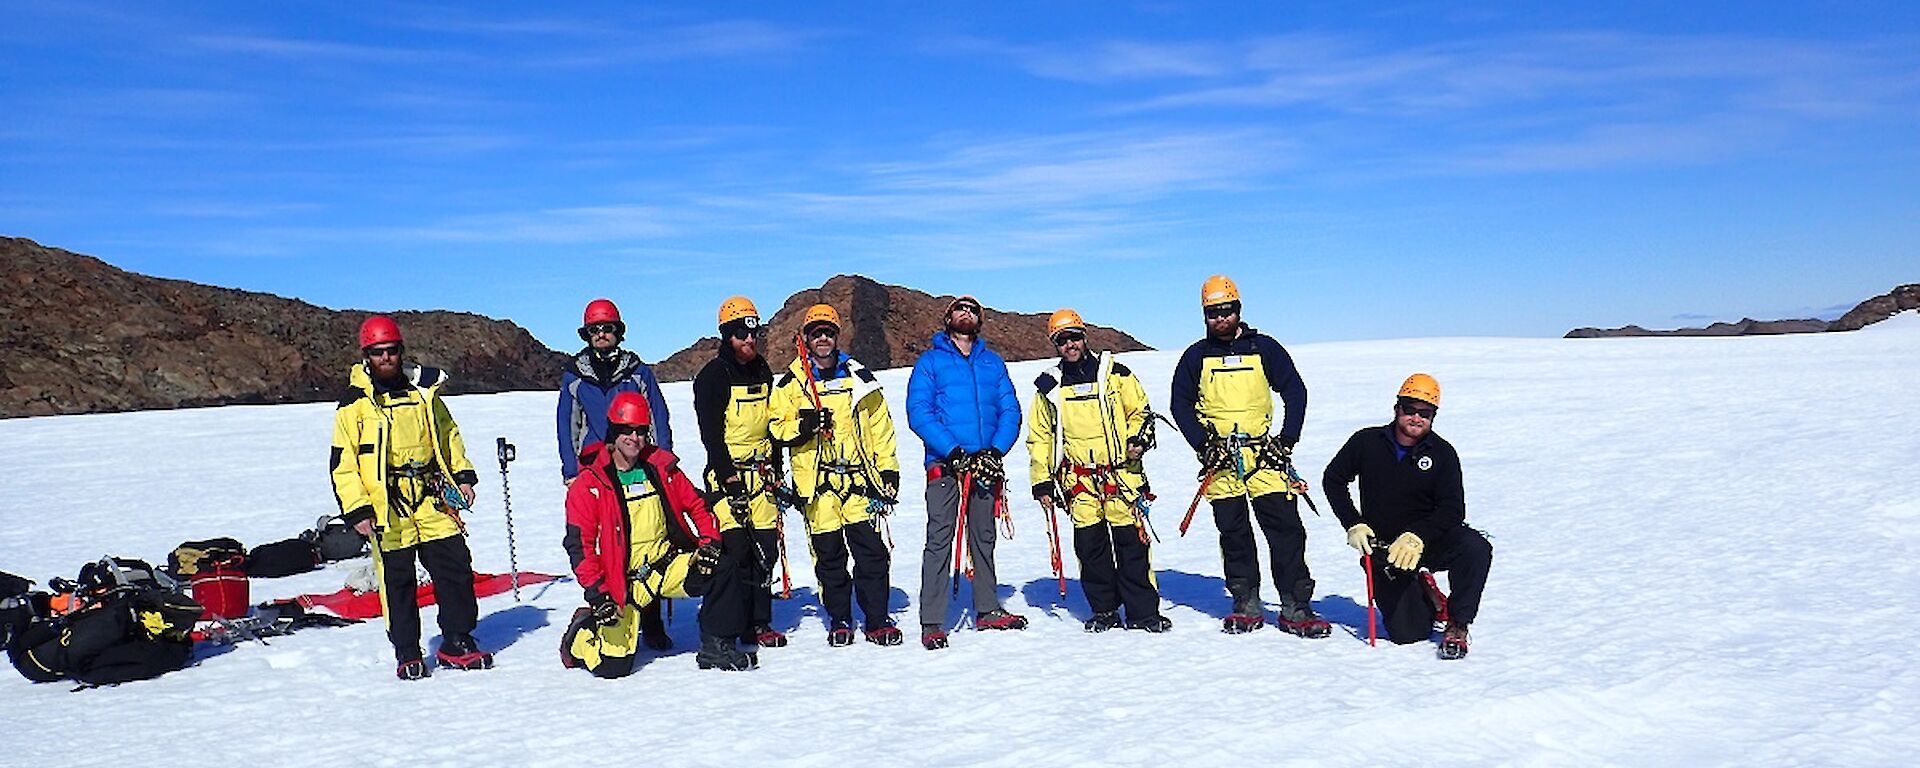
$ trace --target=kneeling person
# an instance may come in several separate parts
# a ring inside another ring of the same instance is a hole
[[[838,349],[841,320],[831,305],[813,305],[804,316],[802,330],[805,354],[796,357],[776,386],[770,426],[775,438],[788,447],[796,493],[802,498],[822,604],[830,619],[829,644],[837,647],[852,644],[855,638],[851,599],[856,591],[867,640],[882,645],[899,645],[903,637],[888,614],[890,552],[880,532],[886,510],[898,500],[899,470],[894,427],[879,385],[870,370]],[[848,573],[849,553],[852,560],[852,577]]]
[[[608,442],[587,445],[580,454],[581,473],[567,491],[565,544],[577,579],[586,592],[588,608],[580,609],[563,637],[563,661],[584,666],[600,677],[629,675],[640,639],[640,609],[663,598],[705,596],[698,619],[703,639],[695,661],[701,669],[745,670],[757,667],[757,658],[738,649],[734,641],[745,629],[746,619],[737,571],[719,568],[720,549],[714,517],[671,453],[650,444],[651,418],[644,396],[625,391],[615,397],[608,410]]]
[[[1453,446],[1431,430],[1441,397],[1437,380],[1418,372],[1404,382],[1394,407],[1395,419],[1385,427],[1367,427],[1353,434],[1324,470],[1324,490],[1341,524],[1347,528],[1348,544],[1365,555],[1371,553],[1375,599],[1383,614],[1389,639],[1401,645],[1428,640],[1442,604],[1448,617],[1438,654],[1444,659],[1465,656],[1469,642],[1468,627],[1476,616],[1492,560],[1492,547],[1483,535],[1466,524],[1461,463]],[[1449,572],[1452,599],[1430,601],[1424,569]],[[1358,477],[1361,507],[1356,508],[1347,486]]]

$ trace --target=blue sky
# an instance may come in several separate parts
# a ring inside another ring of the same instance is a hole
[[[599,294],[619,300],[635,329],[629,345],[656,359],[711,331],[714,306],[735,292],[768,306],[842,272],[942,293],[973,292],[991,306],[1039,312],[1067,304],[1167,348],[1199,335],[1198,283],[1214,271],[1235,276],[1248,299],[1248,320],[1286,341],[1457,335],[1557,335],[1576,325],[1677,324],[1828,313],[1920,276],[1920,3],[1400,3],[1355,12],[1342,3],[1018,3],[983,9],[908,3],[481,4],[2,3],[0,18],[0,232],[88,253],[134,271],[288,295],[335,308],[451,308],[513,318],[555,348],[572,349],[581,305]]]

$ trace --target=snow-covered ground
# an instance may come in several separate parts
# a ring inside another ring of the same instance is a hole
[[[924,510],[915,472],[893,522],[895,611],[911,637],[907,646],[827,648],[799,525],[791,526],[797,594],[775,610],[793,645],[762,653],[763,669],[746,675],[696,671],[694,606],[683,603],[671,628],[679,649],[614,682],[558,666],[560,628],[581,596],[571,581],[483,601],[479,639],[499,652],[497,670],[397,682],[379,622],[233,646],[162,679],[79,693],[0,674],[7,765],[153,764],[575,765],[584,760],[656,765],[1043,764],[1909,764],[1920,747],[1920,654],[1904,632],[1920,605],[1920,495],[1915,495],[1920,318],[1905,316],[1858,333],[1756,338],[1567,340],[1431,339],[1293,346],[1313,396],[1300,461],[1311,480],[1352,430],[1385,421],[1398,382],[1415,369],[1436,374],[1446,394],[1437,429],[1462,452],[1471,521],[1491,534],[1497,555],[1470,658],[1437,662],[1429,645],[1367,647],[1362,576],[1332,517],[1307,518],[1320,611],[1338,624],[1333,638],[1311,642],[1269,629],[1243,637],[1217,631],[1226,606],[1213,527],[1204,511],[1184,540],[1174,530],[1193,488],[1194,459],[1168,434],[1148,465],[1161,497],[1155,560],[1174,632],[1083,634],[1083,597],[1054,600],[1041,513],[1016,489],[1017,538],[1000,544],[1007,604],[1035,620],[1025,633],[956,633],[952,649],[930,654],[911,643]],[[44,580],[108,552],[158,560],[179,541],[229,534],[250,544],[290,537],[333,508],[326,467],[331,404],[0,420],[0,568]],[[504,435],[521,449],[511,474],[521,567],[566,573],[550,393],[455,397],[451,404],[485,479],[471,538],[481,570],[506,570],[508,558],[493,437]],[[1125,355],[1162,409],[1176,351]],[[340,587],[341,570],[253,584],[255,600]],[[700,463],[687,384],[666,388],[686,462]],[[901,414],[906,371],[882,373],[910,466],[922,455]],[[1039,362],[1013,366],[1025,399]]]

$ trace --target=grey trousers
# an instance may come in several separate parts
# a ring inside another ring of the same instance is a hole
[[[925,496],[928,519],[926,544],[923,554],[922,581],[919,599],[919,616],[922,624],[945,626],[953,575],[955,527],[960,498],[957,477],[947,476],[928,483]],[[1000,609],[1001,605],[997,594],[998,582],[994,565],[995,521],[993,516],[997,495],[993,488],[975,484],[967,507],[968,551],[974,569],[973,606],[976,616]]]

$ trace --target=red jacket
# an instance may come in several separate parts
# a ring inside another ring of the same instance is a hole
[[[580,473],[567,491],[565,545],[576,577],[592,603],[600,594],[608,596],[618,605],[628,605],[628,560],[631,545],[625,503],[614,477],[610,449],[601,441],[584,446],[580,454]],[[679,548],[690,552],[703,541],[718,538],[716,521],[699,492],[678,466],[677,459],[665,449],[650,447],[641,454],[639,465],[654,485],[662,489],[662,498],[668,511],[668,537]]]

